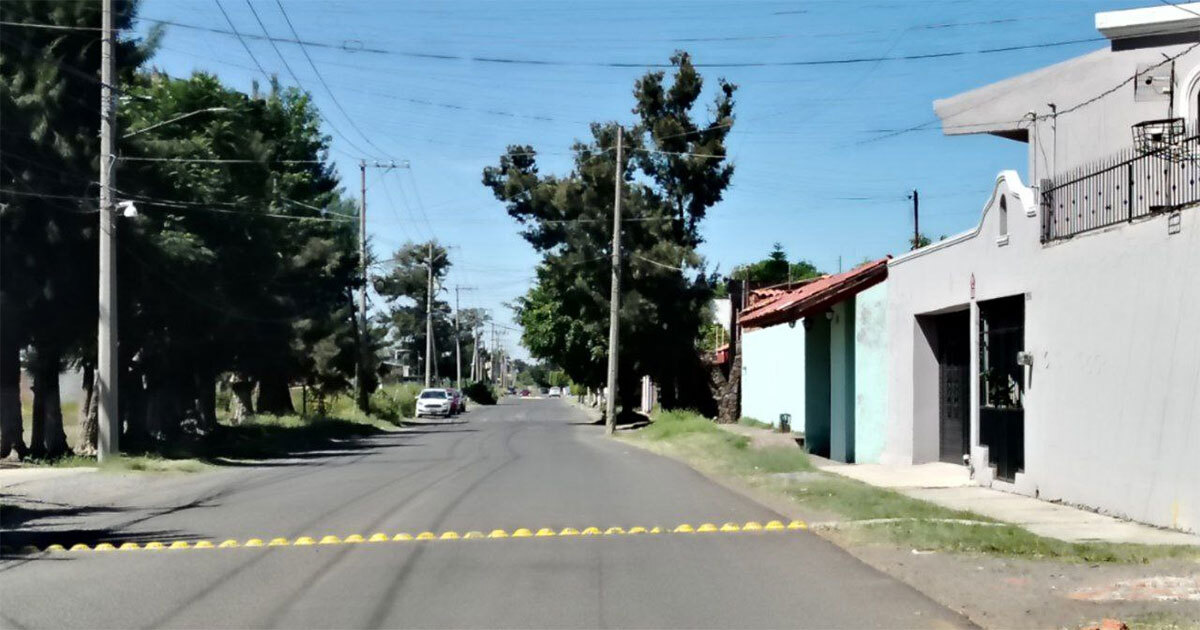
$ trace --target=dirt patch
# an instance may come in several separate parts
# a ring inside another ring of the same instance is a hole
[[[1000,558],[976,554],[930,553],[879,545],[863,545],[836,531],[820,532],[866,563],[911,585],[945,606],[962,613],[981,626],[989,628],[1078,628],[1096,624],[1104,618],[1128,620],[1163,618],[1180,627],[1200,627],[1200,600],[1186,597],[1154,599],[1153,593],[1190,594],[1200,580],[1200,562],[1192,560],[1162,560],[1144,564],[1082,564],[1014,558]]]

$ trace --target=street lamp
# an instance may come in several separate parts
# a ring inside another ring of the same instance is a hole
[[[193,116],[204,113],[211,113],[232,111],[227,107],[220,106],[201,109],[186,113],[172,118],[123,135],[120,139],[126,139],[165,125]]]
[[[113,202],[114,181],[112,166],[116,159],[114,131],[116,109],[113,97],[114,71],[112,15],[112,0],[103,0],[102,7],[101,127],[99,223],[99,280],[96,391],[98,406],[97,458],[101,463],[118,454],[120,425],[118,409],[118,346],[116,297],[117,287],[114,219],[119,214],[127,219],[137,216],[137,209],[132,201]],[[180,115],[123,135],[122,140],[198,114],[230,111],[228,107],[209,107]]]

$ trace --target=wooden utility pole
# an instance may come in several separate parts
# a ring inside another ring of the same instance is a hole
[[[428,245],[427,266],[427,293],[426,316],[426,350],[425,373],[425,388],[431,387],[432,371],[432,359],[433,343],[432,334],[433,330],[432,319],[433,285],[433,241],[431,240]]]
[[[99,269],[97,375],[95,385],[98,398],[98,426],[97,447],[98,461],[102,463],[119,454],[120,417],[118,407],[118,374],[117,287],[115,235],[115,209],[113,204],[115,100],[113,96],[113,84],[115,80],[114,37],[112,26],[112,0],[102,0],[101,62],[101,97],[99,199]]]
[[[612,244],[609,349],[607,378],[606,423],[605,431],[607,435],[613,435],[615,428],[616,396],[619,343],[619,324],[621,237],[621,201],[623,173],[622,161],[623,127],[617,126],[617,137],[615,189]]]

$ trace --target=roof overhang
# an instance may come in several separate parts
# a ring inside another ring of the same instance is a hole
[[[1192,2],[1095,13],[1095,28],[1110,40],[1117,40],[1172,35],[1200,31],[1200,2]]]
[[[885,280],[890,256],[860,266],[849,271],[821,278],[801,288],[774,297],[744,310],[739,314],[739,323],[746,328],[760,328],[795,321],[824,311]]]

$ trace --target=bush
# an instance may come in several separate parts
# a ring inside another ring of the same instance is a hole
[[[373,414],[391,422],[396,423],[415,416],[416,398],[422,388],[416,384],[407,383],[385,386],[375,391],[370,397],[370,407]]]
[[[471,400],[477,404],[484,405],[494,405],[497,401],[497,396],[489,386],[485,383],[476,381],[464,388],[463,393]]]

